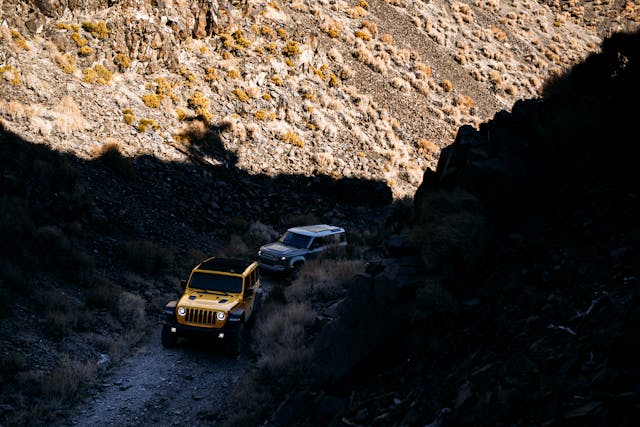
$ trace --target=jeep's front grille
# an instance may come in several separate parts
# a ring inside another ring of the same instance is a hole
[[[216,322],[216,313],[215,311],[200,309],[190,308],[186,308],[185,322],[189,324],[204,326],[214,326]]]

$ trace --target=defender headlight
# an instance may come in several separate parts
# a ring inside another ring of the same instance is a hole
[[[261,256],[262,254],[262,250],[259,250],[258,252],[258,256]]]
[[[217,312],[216,317],[219,321],[225,320],[226,316],[227,315],[223,312]]]
[[[177,311],[179,316],[185,316],[186,312],[186,309],[183,307],[179,307]]]
[[[284,257],[280,257],[281,262],[282,261],[285,261],[287,258],[283,256]]]

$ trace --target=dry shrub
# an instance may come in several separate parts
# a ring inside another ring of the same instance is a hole
[[[237,257],[245,256],[252,252],[247,245],[243,240],[242,237],[236,234],[229,235],[229,241],[227,245],[223,248],[217,251],[216,252],[216,256]]]
[[[306,263],[299,276],[285,292],[286,300],[299,302],[308,301],[319,301],[324,302],[333,300],[344,295],[345,291],[344,284],[358,273],[364,270],[365,262],[361,260],[341,260],[319,259]]]
[[[72,403],[77,400],[79,393],[93,384],[96,380],[97,368],[96,362],[92,360],[84,361],[73,360],[67,355],[63,355],[60,359],[57,366],[53,369],[49,376],[43,377],[41,386],[44,398],[55,402],[68,403]]]
[[[118,296],[117,309],[118,318],[123,325],[130,329],[138,330],[142,330],[146,327],[145,308],[145,300],[139,296],[123,290]]]
[[[251,224],[246,232],[243,236],[243,240],[249,243],[251,247],[258,247],[264,244],[274,241],[278,237],[278,233],[270,226],[264,224],[258,221]]]
[[[173,250],[162,247],[154,242],[146,240],[134,240],[127,242],[124,246],[124,252],[128,265],[135,270],[141,272],[148,274],[158,274],[164,272],[172,267],[173,255]]]
[[[91,309],[108,309],[113,311],[118,306],[118,297],[122,291],[120,287],[108,279],[100,277],[93,277],[87,285],[89,286],[85,294],[85,307]]]
[[[135,176],[135,169],[130,160],[122,155],[120,151],[120,145],[116,142],[112,141],[103,145],[100,149],[98,156],[99,161],[105,165],[115,173],[126,179],[133,179]]]
[[[307,329],[312,325],[315,319],[315,313],[309,305],[302,303],[291,303],[268,312],[261,321],[257,323],[254,335],[254,346],[258,355],[257,364],[263,375],[268,377],[278,385],[286,387],[296,382],[297,376],[301,374],[311,360],[312,350],[306,347]]]
[[[422,138],[419,138],[417,142],[418,153],[422,155],[434,155],[438,153],[439,149],[437,145],[433,141]]]
[[[459,95],[454,98],[454,103],[462,113],[467,114],[469,114],[471,108],[475,104],[474,100],[470,97],[466,95]]]
[[[86,127],[86,121],[81,112],[77,104],[72,97],[64,95],[54,110],[56,113],[56,123],[61,132],[65,133],[69,133],[75,130],[84,130]]]

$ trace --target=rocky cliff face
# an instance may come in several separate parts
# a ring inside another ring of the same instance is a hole
[[[428,170],[415,198],[415,212],[402,235],[390,240],[389,249],[399,257],[374,264],[350,284],[348,297],[341,306],[342,317],[321,332],[317,344],[317,377],[322,389],[342,399],[344,420],[361,425],[423,425],[432,422],[450,425],[544,424],[549,425],[628,425],[639,415],[637,406],[639,370],[629,349],[637,345],[640,243],[636,218],[640,211],[634,119],[640,87],[636,78],[640,65],[640,34],[618,34],[605,41],[601,54],[591,56],[564,77],[547,85],[544,99],[518,102],[510,112],[502,111],[478,130],[462,127],[454,143],[443,150],[436,172]]]

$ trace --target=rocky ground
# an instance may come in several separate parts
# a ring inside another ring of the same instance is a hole
[[[88,397],[79,402],[74,416],[55,424],[66,426],[106,426],[111,425],[134,426],[179,425],[187,421],[192,425],[212,425],[228,411],[233,389],[247,366],[247,361],[229,357],[219,346],[208,346],[188,341],[174,350],[163,349],[160,343],[160,326],[158,325],[148,339],[110,375],[104,378],[98,387],[91,390]]]

